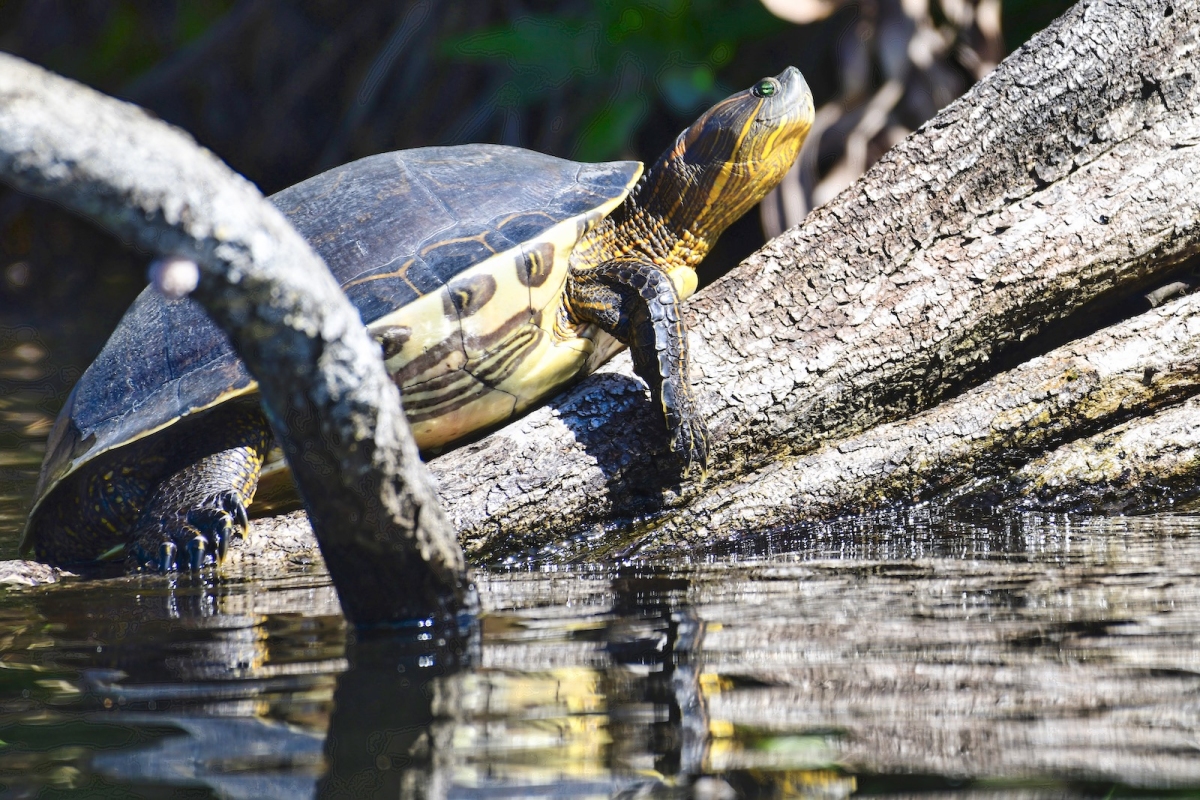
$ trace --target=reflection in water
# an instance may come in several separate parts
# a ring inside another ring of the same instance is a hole
[[[478,660],[479,630],[473,622],[463,630],[422,627],[356,642],[349,649],[350,669],[340,676],[335,697],[335,707],[325,744],[328,771],[318,785],[318,797],[388,797],[445,798],[453,771],[446,758],[453,754],[457,729],[464,724],[461,699],[457,695],[462,671]]]
[[[1094,521],[942,519],[929,512],[764,537],[706,564],[641,563],[614,570],[568,569],[479,575],[487,613],[463,635],[429,628],[351,643],[323,573],[194,579],[125,578],[11,592],[0,600],[0,783],[17,795],[51,787],[89,797],[124,787],[167,797],[186,787],[221,797],[829,797],[937,789],[952,797],[1019,789],[1031,796],[1200,788],[1200,592],[1196,592],[1200,520],[1179,516]]]
[[[126,715],[121,722],[128,726],[162,727],[168,725],[178,729],[183,735],[165,738],[145,747],[96,754],[89,766],[101,776],[136,785],[194,786],[209,788],[221,797],[254,800],[273,798],[284,800],[311,795],[314,780],[322,768],[321,750],[323,737],[317,732],[294,730],[288,726],[252,717],[235,718],[178,716]]]
[[[1081,520],[1061,517],[964,518],[917,510],[756,534],[685,562],[653,559],[619,568],[559,568],[478,576],[486,614],[462,636],[432,629],[347,644],[348,633],[326,574],[301,571],[79,581],[35,589],[0,589],[0,796],[412,797],[811,797],[938,792],[940,797],[1196,794],[1200,782],[1200,518],[1183,515]],[[100,341],[67,329],[54,341],[0,319],[0,419],[0,559],[13,557],[51,419],[73,381]]]
[[[45,448],[45,440],[57,411],[66,395],[62,390],[66,381],[78,376],[78,371],[57,369],[50,361],[50,348],[34,328],[25,325],[9,326],[0,318],[0,558],[12,558],[16,551],[17,535],[22,528],[30,497]]]
[[[311,576],[228,583],[214,579],[127,578],[69,584],[9,597],[2,629],[11,635],[0,657],[13,686],[4,686],[6,705],[0,737],[9,747],[0,751],[0,784],[12,780],[91,790],[108,784],[206,786],[226,797],[289,797],[308,792],[323,767],[321,748],[337,673],[344,668],[344,621],[327,577]]]
[[[712,774],[704,682],[696,663],[703,624],[686,604],[688,580],[636,574],[616,577],[600,617],[559,627],[535,618],[486,618],[483,629],[461,638],[431,631],[422,637],[373,640],[351,646],[350,667],[339,679],[326,746],[328,773],[320,782],[319,797],[382,797],[441,798],[453,796],[606,796],[723,797],[771,795],[839,797],[849,794],[855,783],[833,771],[803,768],[826,763],[831,753],[809,748],[778,753],[754,770],[743,769],[729,746],[719,752],[726,765]],[[489,662],[489,656],[511,649],[519,663]],[[539,662],[549,656],[551,662],[520,666],[522,658]]]

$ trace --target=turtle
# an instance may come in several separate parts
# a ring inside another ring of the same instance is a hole
[[[696,267],[722,231],[760,201],[789,170],[814,119],[811,93],[800,71],[791,67],[717,103],[702,114],[647,171],[640,162],[580,163],[514,147],[484,144],[428,147],[379,154],[336,167],[271,196],[271,200],[327,263],[382,350],[418,444],[425,452],[452,445],[523,413],[627,345],[666,427],[670,453],[683,477],[707,469],[708,435],[689,382],[687,340],[679,305],[697,289]],[[256,397],[256,384],[219,330],[189,298],[170,300],[148,286],[136,299],[93,364],[81,376],[52,429],[20,551],[51,563],[69,566],[124,556],[130,569],[191,570],[222,560],[231,540],[249,535],[248,509],[273,446],[272,432]]]

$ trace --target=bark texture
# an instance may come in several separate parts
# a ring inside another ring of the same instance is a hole
[[[829,443],[804,456],[776,462],[694,501],[686,515],[667,515],[647,537],[642,553],[669,546],[700,546],[716,536],[786,524],[797,519],[819,519],[893,504],[926,501],[950,492],[961,502],[987,506],[1003,501],[1045,509],[1067,509],[1122,510],[1143,493],[1132,493],[1120,504],[1117,499],[1145,481],[1145,492],[1153,496],[1184,480],[1196,439],[1180,429],[1187,415],[1169,406],[1200,391],[1200,295],[1191,295],[1073,342],[1024,363],[927,411]],[[1140,469],[1116,456],[1126,450],[1143,453]],[[1144,428],[1142,416],[1166,408],[1162,422]],[[1176,434],[1173,446],[1155,441],[1155,434]],[[1106,430],[1116,426],[1139,432],[1120,435]],[[1132,436],[1143,442],[1140,448],[1121,443]],[[1151,477],[1159,467],[1164,471],[1161,483]],[[1161,460],[1151,451],[1162,444]]]
[[[995,374],[1023,343],[1095,314],[1098,306],[1160,280],[1200,250],[1200,211],[1191,199],[1200,174],[1200,82],[1196,73],[1200,2],[1097,0],[1081,3],[880,161],[863,179],[695,298],[686,309],[695,382],[714,438],[708,483],[676,485],[642,384],[633,375],[625,358],[538,412],[431,464],[443,499],[470,555],[483,559],[581,541],[611,543],[614,526],[682,518],[699,498],[720,492],[758,470],[809,452],[821,444],[917,413]]]
[[[1005,479],[970,488],[958,502],[977,502],[999,496],[1005,505],[1041,509],[1111,513],[1172,508],[1195,510],[1196,487],[1200,482],[1200,398],[1194,397],[1179,405],[1170,407],[1148,417],[1140,417],[1092,436],[1073,441],[1029,461]],[[1177,500],[1190,498],[1191,502],[1179,504]]]
[[[185,135],[128,104],[118,102],[10,56],[0,56],[0,177],[17,189],[51,199],[88,216],[137,245],[167,255],[189,258],[201,265],[201,280],[193,295],[226,332],[260,385],[264,406],[295,475],[347,616],[358,624],[370,624],[430,615],[455,615],[474,602],[461,551],[440,508],[403,417],[397,391],[384,370],[379,351],[325,265],[258,190]]]

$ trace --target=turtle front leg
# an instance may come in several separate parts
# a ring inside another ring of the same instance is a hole
[[[211,561],[218,564],[223,560],[233,538],[245,538],[250,528],[246,509],[253,498],[264,461],[273,440],[262,411],[248,403],[212,412],[171,444],[170,462],[180,465],[155,488],[134,530],[127,560],[128,566],[168,572],[177,569],[197,570]]]
[[[671,449],[681,461],[685,475],[698,469],[703,476],[707,469],[708,438],[706,426],[698,411],[689,378],[687,341],[680,313],[680,300],[669,275],[657,265],[644,261],[629,259],[610,261],[596,267],[573,271],[567,283],[568,312],[573,322],[594,324],[630,347],[636,373],[648,384],[654,404],[661,409],[666,425]]]

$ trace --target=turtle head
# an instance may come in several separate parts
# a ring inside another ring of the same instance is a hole
[[[814,110],[811,92],[800,71],[791,66],[775,77],[768,77],[712,106],[683,133],[647,174],[643,207],[659,218],[677,235],[688,236],[707,250],[723,230],[762,200],[782,179],[794,161],[813,122]]]

